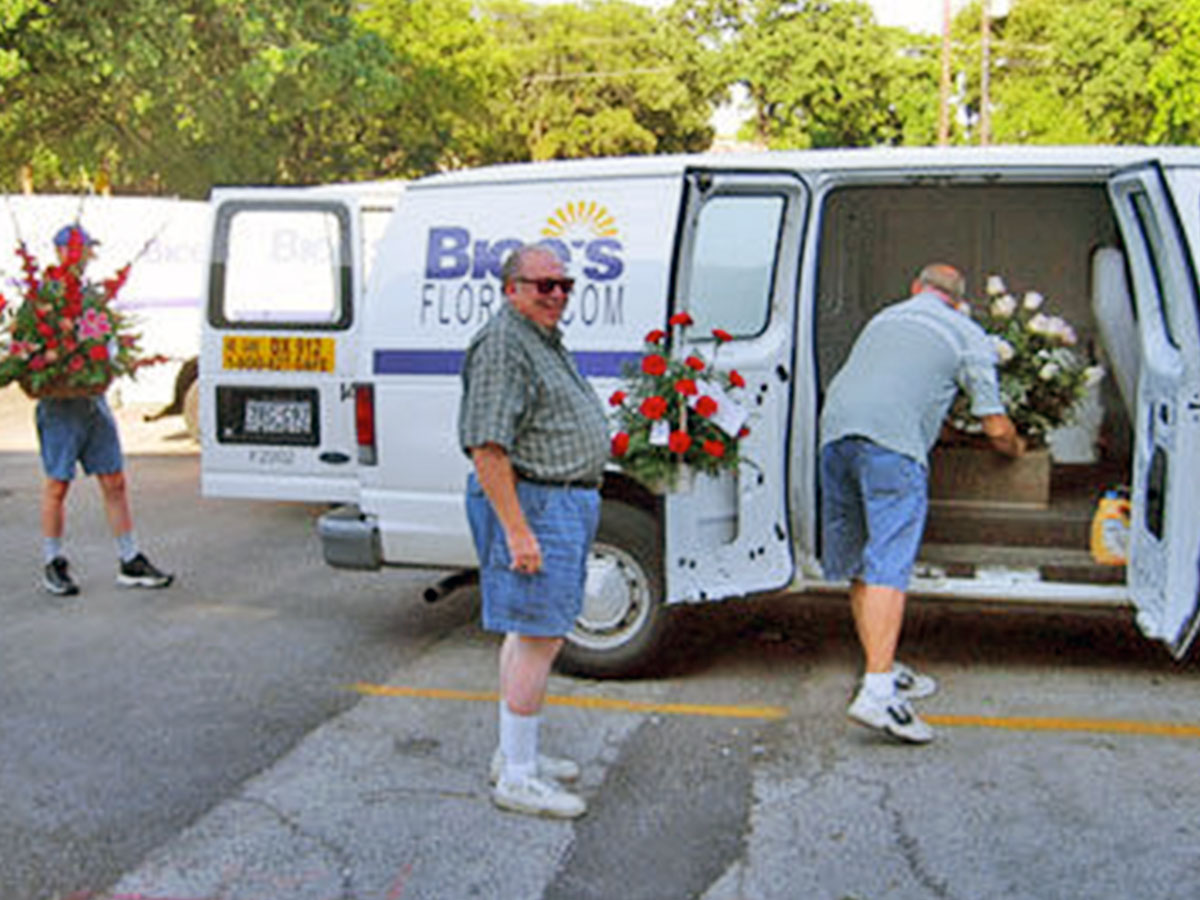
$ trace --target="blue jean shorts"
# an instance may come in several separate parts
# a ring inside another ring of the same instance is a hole
[[[51,398],[39,400],[35,413],[43,468],[47,477],[59,481],[71,481],[75,474],[77,462],[89,476],[113,474],[123,469],[123,456],[115,419],[103,396],[61,399]]]
[[[588,555],[598,527],[600,506],[599,491],[592,489],[551,487],[518,480],[517,494],[524,515],[539,543],[543,562],[540,571],[530,574],[513,572],[505,532],[474,474],[468,477],[465,506],[480,564],[483,627],[490,631],[537,637],[562,637],[572,629],[582,609]]]
[[[906,590],[921,543],[928,505],[927,469],[912,458],[881,447],[864,438],[850,437],[836,440],[821,449],[822,566],[827,580],[858,579],[867,584]]]

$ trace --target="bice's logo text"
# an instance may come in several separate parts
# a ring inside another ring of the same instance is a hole
[[[579,201],[557,208],[546,220],[539,243],[554,250],[578,281],[562,324],[620,326],[623,317],[624,265],[616,220],[605,207],[594,202]],[[473,237],[468,229],[458,226],[435,226],[428,231],[424,278],[421,294],[420,325],[470,325],[484,323],[498,308],[503,298],[499,282],[501,265],[506,256],[523,242],[518,238],[485,239]]]

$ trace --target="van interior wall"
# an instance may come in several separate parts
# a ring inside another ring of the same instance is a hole
[[[825,200],[818,275],[816,353],[822,393],[848,353],[854,338],[870,316],[886,304],[908,296],[910,282],[927,262],[944,261],[959,267],[967,277],[969,298],[980,303],[989,274],[1001,275],[1015,297],[1033,289],[1044,294],[1049,311],[1064,316],[1078,332],[1080,350],[1103,364],[1108,364],[1091,305],[1091,257],[1096,248],[1121,244],[1104,185],[1005,184],[1001,185],[895,186],[850,187],[834,191]],[[1130,424],[1113,378],[1107,378],[1101,396],[1105,414],[1101,449],[1109,461],[1123,466],[1128,462]]]

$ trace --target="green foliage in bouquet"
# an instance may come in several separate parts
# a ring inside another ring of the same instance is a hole
[[[617,431],[612,440],[612,456],[624,473],[653,488],[673,488],[683,465],[711,475],[739,467],[741,441],[749,432],[741,405],[730,394],[745,387],[745,380],[735,369],[724,373],[713,367],[717,349],[732,337],[722,329],[713,329],[714,349],[707,362],[696,351],[681,358],[667,355],[663,347],[667,334],[657,329],[646,335],[643,356],[638,364],[627,366],[623,387],[612,394],[608,402],[615,408]],[[669,326],[683,328],[693,323],[686,312],[671,317]]]
[[[1045,446],[1048,431],[1070,424],[1078,403],[1088,389],[1104,376],[1103,368],[1089,363],[1076,349],[1077,336],[1072,326],[1061,317],[1046,313],[1044,297],[1036,291],[1028,291],[1019,302],[1007,289],[1002,278],[993,274],[987,281],[987,304],[975,317],[989,335],[996,350],[1001,396],[1017,431],[1027,439],[1031,447]],[[981,425],[969,414],[969,401],[960,392],[950,413],[950,424],[967,433],[980,433]]]

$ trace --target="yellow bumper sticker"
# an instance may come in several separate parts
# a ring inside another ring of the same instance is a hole
[[[335,367],[335,339],[327,337],[270,336],[236,336],[223,336],[222,367],[227,370],[247,370],[333,372]]]

